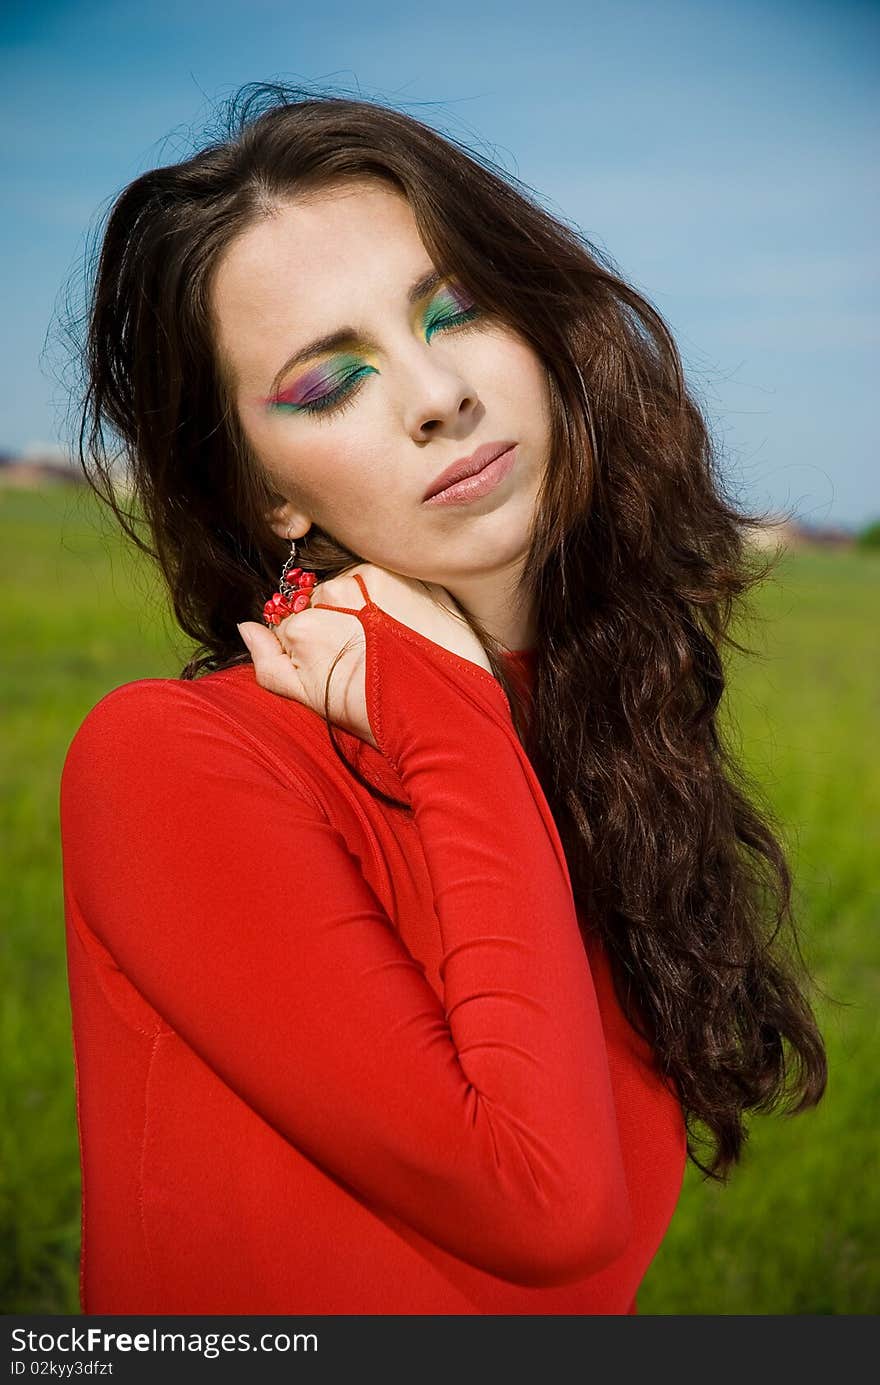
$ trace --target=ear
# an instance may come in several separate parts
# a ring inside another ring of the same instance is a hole
[[[278,536],[288,541],[301,538],[308,532],[312,523],[311,518],[296,509],[292,502],[286,500],[267,512],[267,520],[270,526]]]

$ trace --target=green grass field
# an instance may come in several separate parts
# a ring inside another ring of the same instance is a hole
[[[727,1188],[704,1182],[690,1164],[674,1221],[639,1293],[641,1314],[867,1314],[880,1309],[878,1154],[878,982],[880,975],[878,832],[880,781],[876,743],[880,683],[876,634],[880,557],[868,552],[788,554],[756,602],[757,619],[741,636],[761,654],[732,665],[728,711],[743,758],[783,825],[795,877],[805,955],[823,989],[842,1003],[817,1002],[830,1062],[829,1093],[819,1109],[791,1119],[773,1115],[753,1121],[745,1158]],[[160,588],[145,562],[128,555],[86,490],[59,487],[37,492],[0,491],[0,550],[3,573],[3,861],[1,954],[3,1072],[0,1084],[0,1310],[7,1313],[77,1313],[79,1178],[57,809],[59,777],[69,743],[85,714],[110,688],[140,677],[177,676],[191,649],[173,627]]]

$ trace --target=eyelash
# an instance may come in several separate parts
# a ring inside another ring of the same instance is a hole
[[[311,415],[321,421],[330,415],[339,416],[355,401],[357,390],[352,384],[370,372],[366,367],[363,370],[353,373],[344,383],[331,392],[314,401],[300,406],[301,412]],[[480,316],[480,309],[474,307],[461,312],[438,318],[431,326],[434,332],[451,326],[466,328],[474,324],[474,320]]]

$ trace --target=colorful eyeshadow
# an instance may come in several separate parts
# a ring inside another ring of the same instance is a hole
[[[353,374],[373,367],[365,367],[362,358],[348,353],[313,368],[291,386],[280,392],[273,401],[276,407],[287,408],[301,408],[320,400],[324,395],[334,392],[340,385],[349,381]]]
[[[377,373],[374,367],[365,363],[360,355],[348,352],[336,356],[310,370],[293,384],[266,402],[271,408],[283,411],[312,413],[329,412],[345,397],[351,393],[351,388],[364,374]],[[431,302],[431,315],[425,326],[427,336],[444,327],[463,325],[478,315],[478,311],[473,305],[463,306],[467,299],[446,287]]]

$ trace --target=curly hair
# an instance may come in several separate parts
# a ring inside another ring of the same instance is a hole
[[[676,343],[657,311],[579,231],[549,214],[517,179],[446,135],[387,105],[261,82],[247,85],[229,102],[222,132],[188,159],[143,173],[120,192],[109,212],[88,303],[77,451],[86,478],[135,544],[159,564],[179,627],[200,645],[179,676],[188,679],[247,660],[235,623],[258,619],[287,551],[266,517],[279,497],[249,449],[232,404],[210,307],[212,278],[225,247],[284,200],[351,179],[377,179],[405,194],[433,263],[452,273],[481,307],[529,341],[546,369],[551,406],[551,449],[522,579],[535,598],[538,635],[530,717],[503,663],[503,648],[464,607],[503,688],[561,834],[578,909],[607,949],[618,998],[631,1024],[652,1044],[660,1070],[683,1105],[689,1158],[708,1177],[724,1182],[747,1142],[746,1113],[814,1107],[826,1091],[827,1063],[792,909],[792,879],[778,825],[718,726],[728,646],[748,653],[731,632],[749,592],[767,577],[775,561],[750,540],[764,516],[744,513],[725,492],[707,422],[686,383]],[[298,561],[327,581],[363,559],[315,525],[298,545]],[[122,459],[135,505],[126,509],[114,473]],[[712,1160],[697,1158],[705,1132]]]

